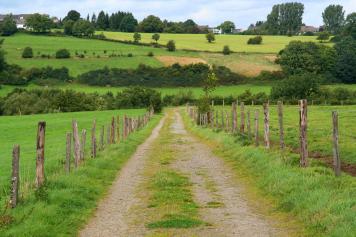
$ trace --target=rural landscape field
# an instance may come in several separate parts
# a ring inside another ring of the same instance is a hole
[[[356,237],[356,10],[354,1],[255,1],[243,3],[231,1],[203,1],[185,2],[127,0],[123,2],[87,0],[57,2],[35,0],[30,3],[15,0],[0,4],[0,237],[46,237],[61,236],[102,237],[162,237],[309,236]]]

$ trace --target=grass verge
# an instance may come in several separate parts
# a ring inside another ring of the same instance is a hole
[[[138,145],[142,143],[150,134],[152,130],[157,124],[161,117],[156,115],[146,128],[131,135],[126,141],[116,145],[112,145],[100,154],[97,159],[88,159],[78,170],[71,173],[70,175],[60,174],[47,177],[47,184],[43,189],[32,194],[21,203],[16,209],[8,210],[0,215],[5,218],[0,218],[0,236],[32,237],[76,236],[78,230],[82,228],[94,212],[98,202],[105,194],[115,178],[118,172],[135,151]]]
[[[256,148],[252,146],[244,146],[234,137],[228,134],[221,132],[213,132],[212,130],[198,127],[194,125],[184,113],[184,121],[188,130],[210,144],[217,155],[224,158],[234,169],[239,177],[245,177],[241,179],[249,182],[247,186],[255,187],[259,190],[258,195],[264,199],[267,198],[273,200],[276,207],[276,211],[282,211],[293,215],[300,222],[306,227],[306,236],[352,236],[356,231],[356,217],[355,213],[356,207],[356,182],[354,178],[344,174],[337,179],[330,168],[321,167],[318,162],[311,161],[310,167],[304,169],[298,168],[298,156],[294,154],[286,154],[287,158],[282,159],[280,153],[273,151],[266,152],[265,148]]]

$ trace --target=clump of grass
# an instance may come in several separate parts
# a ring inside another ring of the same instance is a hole
[[[166,215],[162,220],[154,222],[148,224],[147,227],[152,229],[163,228],[191,228],[199,226],[203,224],[203,222],[202,221],[197,219],[191,218],[189,216],[179,215]]]

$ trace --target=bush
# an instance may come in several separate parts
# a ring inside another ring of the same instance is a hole
[[[348,83],[356,83],[356,40],[355,40],[351,37],[345,37],[343,40],[335,44],[336,55],[335,71],[335,75],[341,82]]]
[[[147,56],[152,57],[154,56],[154,53],[150,51],[151,52],[148,52]]]
[[[284,101],[294,101],[302,99],[309,99],[316,95],[319,95],[320,91],[320,81],[322,81],[321,77],[314,74],[309,73],[309,74],[294,75],[287,78],[272,87],[271,94],[271,98],[275,100],[280,99]]]
[[[63,59],[70,58],[70,52],[66,49],[61,49],[57,51],[56,54],[56,58],[59,59]]]
[[[127,56],[128,57],[133,57],[133,54],[132,53],[128,53]]]
[[[257,37],[250,38],[247,43],[248,44],[256,45],[261,44],[262,44],[263,39],[262,36],[255,36]]]
[[[33,58],[33,49],[31,47],[27,47],[25,48],[24,49],[22,55],[23,58]]]
[[[230,46],[225,45],[223,48],[222,54],[223,53],[225,55],[230,55],[231,51],[229,47]]]
[[[169,40],[166,46],[168,51],[172,52],[176,50],[176,48],[175,41],[171,40]]]
[[[316,34],[314,32],[308,31],[303,34],[305,36],[313,36]]]
[[[317,38],[318,41],[319,39],[320,43],[322,43],[325,41],[328,41],[330,37],[330,34],[328,32],[324,31],[325,32],[320,32]]]

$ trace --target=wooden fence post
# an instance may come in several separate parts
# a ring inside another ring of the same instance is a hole
[[[244,133],[245,127],[245,115],[244,106],[244,102],[241,102],[241,117],[240,132],[243,133]]]
[[[264,138],[265,146],[268,150],[270,147],[270,138],[269,121],[269,107],[268,103],[264,103],[263,105],[264,111]]]
[[[333,161],[334,171],[336,176],[340,176],[341,174],[341,162],[339,150],[339,139],[338,120],[338,113],[337,111],[333,111],[332,113],[333,129]]]
[[[254,130],[255,134],[255,145],[258,146],[259,146],[259,112],[257,109],[255,112],[255,132]]]
[[[72,135],[71,133],[67,133],[66,136],[66,154],[65,169],[66,173],[70,173],[71,153],[71,143]]]
[[[44,164],[45,156],[44,158],[45,152],[45,136],[46,122],[39,122],[38,124],[37,141],[37,145],[36,174],[36,187],[39,188],[43,185],[45,181]]]
[[[285,147],[284,137],[284,133],[283,120],[283,102],[279,101],[278,102],[278,116],[280,136],[280,147],[283,151]]]
[[[74,160],[75,168],[77,168],[79,164],[81,151],[79,135],[78,129],[78,125],[76,120],[73,120],[72,122],[73,134],[74,152]]]
[[[237,107],[236,102],[233,102],[232,105],[232,132],[235,133],[236,133],[237,129]]]
[[[91,132],[91,156],[92,158],[96,158],[97,151],[97,147],[96,132],[96,120],[93,121],[93,126]]]
[[[250,110],[248,110],[247,113],[247,127],[248,135],[248,139],[251,139],[251,121]]]
[[[226,110],[225,112],[226,126],[225,131],[228,132],[229,132],[230,128],[230,123],[228,113]]]
[[[222,126],[222,130],[224,130],[225,127],[224,118],[225,120],[224,115],[224,110],[222,110],[221,113]]]
[[[111,123],[111,131],[110,136],[111,134],[110,141],[111,139],[110,143],[112,144],[115,144],[115,136],[116,138],[115,131],[115,118],[113,115]]]
[[[103,150],[104,148],[104,138],[105,128],[103,125],[100,132],[100,150]]]
[[[117,122],[116,126],[117,132],[116,130],[117,138],[117,143],[121,142],[120,141],[120,117],[118,114],[117,119],[116,124]]]
[[[111,143],[111,124],[108,124],[107,129],[106,133],[107,131],[107,138],[106,136],[107,144],[110,145]]]
[[[19,185],[19,167],[20,151],[20,147],[19,145],[15,145],[13,149],[13,154],[12,152],[13,157],[12,162],[12,172],[11,187],[11,191],[10,204],[12,208],[15,208],[17,204],[18,199]]]
[[[81,160],[84,160],[85,158],[85,154],[86,138],[86,130],[84,129],[82,130],[81,143]]]
[[[308,158],[307,138],[307,100],[304,99],[299,101],[300,105],[300,166],[302,167],[306,167],[308,166],[308,162],[307,158]]]

